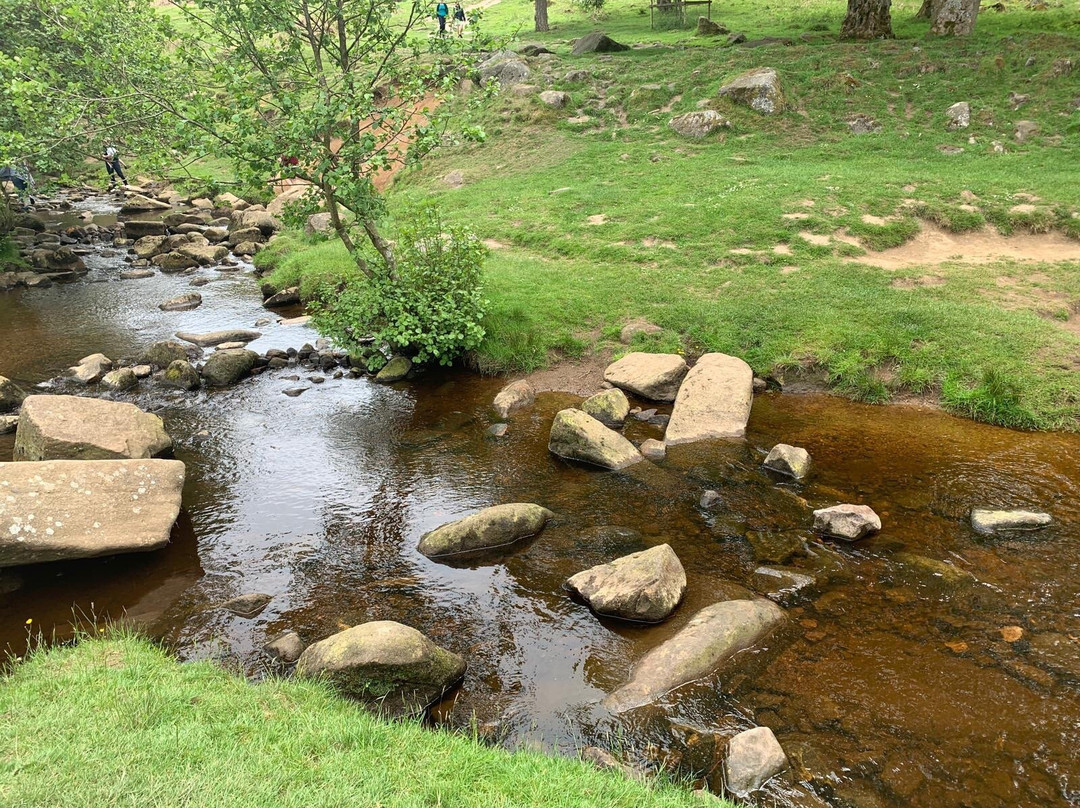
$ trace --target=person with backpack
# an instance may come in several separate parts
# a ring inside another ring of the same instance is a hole
[[[459,2],[455,4],[453,15],[455,32],[459,38],[463,37],[464,32],[467,22],[465,13],[462,6]]]
[[[449,11],[447,3],[440,1],[437,6],[436,11],[436,15],[439,25],[439,36],[445,36],[446,30],[446,23]]]
[[[106,145],[103,156],[110,182],[110,188],[115,188],[118,177],[122,185],[126,185],[127,181],[123,171],[123,164],[119,156],[118,150],[112,143]]]

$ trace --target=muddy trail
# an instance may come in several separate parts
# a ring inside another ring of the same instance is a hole
[[[0,570],[0,642],[18,654],[26,645],[27,625],[59,640],[70,636],[73,615],[104,621],[126,618],[188,659],[213,658],[256,678],[277,671],[260,649],[268,637],[292,628],[308,643],[365,620],[392,619],[414,626],[469,660],[465,683],[433,711],[433,720],[512,748],[538,746],[570,756],[589,744],[612,750],[629,764],[707,779],[727,736],[758,724],[773,728],[794,769],[760,798],[763,803],[935,808],[1013,805],[1080,806],[1080,526],[1080,435],[1014,433],[915,408],[863,406],[824,395],[757,395],[745,441],[672,447],[665,460],[614,474],[567,463],[548,454],[548,434],[554,413],[581,400],[568,393],[542,392],[532,408],[513,414],[505,437],[490,437],[491,403],[503,382],[458,372],[429,372],[395,386],[331,375],[292,398],[297,368],[279,368],[220,391],[172,392],[148,384],[109,397],[133,402],[162,416],[188,473],[183,510],[169,547],[161,552]],[[156,305],[189,289],[191,274],[119,280],[124,252],[102,246],[84,258],[91,272],[75,283],[9,292],[0,298],[0,373],[50,391],[105,395],[62,378],[63,370],[90,352],[126,357],[175,332],[262,326],[253,350],[297,348],[317,337],[308,327],[279,325],[265,309],[249,268],[226,272],[204,267],[203,305],[194,311],[163,313]],[[613,717],[599,702],[623,683],[633,664],[707,605],[748,591],[776,598],[787,610],[787,627],[715,678],[681,688],[653,706]],[[653,627],[599,619],[562,589],[565,579],[584,568],[661,543],[670,543],[687,571],[688,594],[669,621]],[[452,565],[427,559],[416,550],[421,533],[479,508],[506,502],[537,502],[557,515],[539,537],[495,556]],[[866,503],[882,517],[883,531],[854,545],[825,542],[811,532],[811,510],[841,502]],[[990,538],[974,533],[967,514],[980,505],[1046,510],[1055,524],[1037,532]],[[780,441],[809,449],[815,469],[803,483],[775,476],[760,466],[767,451]],[[251,591],[273,595],[267,608],[251,619],[216,607]],[[801,588],[779,592],[761,566],[783,567],[807,576]],[[663,438],[662,427],[630,419],[628,438]],[[11,459],[14,436],[0,436],[0,460]],[[710,508],[700,505],[705,490],[719,494]]]

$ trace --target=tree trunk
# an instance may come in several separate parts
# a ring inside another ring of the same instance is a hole
[[[841,29],[841,38],[867,40],[885,38],[893,38],[890,9],[891,0],[848,0],[848,10]]]
[[[924,0],[919,10],[914,17],[917,19],[932,19],[933,15],[933,0]]]
[[[549,32],[548,13],[548,0],[535,0],[535,32]]]
[[[974,31],[980,4],[980,0],[939,0],[933,4],[933,20],[930,32],[937,35],[970,36]]]

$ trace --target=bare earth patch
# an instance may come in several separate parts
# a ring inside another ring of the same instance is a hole
[[[587,219],[587,222],[589,225],[596,226],[604,224],[607,222],[607,218],[606,214],[598,214],[594,215],[590,215]]]
[[[772,252],[777,255],[793,255],[793,252],[790,247],[786,244],[777,244],[772,248]]]
[[[678,249],[676,244],[673,242],[659,239],[652,237],[647,237],[642,241],[642,245],[647,248],[658,247],[675,250]]]
[[[581,396],[587,396],[599,391],[604,380],[604,371],[611,362],[612,353],[610,349],[604,349],[589,356],[578,359],[567,359],[558,362],[551,367],[537,371],[526,377],[537,392],[565,392]]]
[[[499,250],[506,249],[510,246],[495,239],[487,238],[489,239],[484,239],[482,243],[490,250]]]
[[[931,266],[950,261],[981,264],[1003,259],[1044,262],[1080,261],[1080,242],[1056,233],[1032,235],[1028,234],[1005,237],[993,230],[956,234],[930,224],[924,224],[922,232],[911,241],[899,247],[879,252],[869,252],[865,255],[850,260],[891,270],[922,266]]]
[[[800,231],[799,236],[809,243],[818,246],[827,246],[832,242],[829,236],[815,234],[808,231]]]

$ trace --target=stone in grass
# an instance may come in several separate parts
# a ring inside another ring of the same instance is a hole
[[[560,109],[566,107],[570,100],[570,95],[563,91],[548,90],[540,93],[539,97],[542,103],[549,107]]]
[[[586,399],[581,406],[581,410],[599,421],[605,426],[612,429],[618,429],[622,427],[629,414],[629,403],[624,393],[620,389],[612,388],[596,394]]]
[[[395,356],[379,371],[374,380],[380,383],[393,383],[405,379],[412,369],[412,363],[409,358],[402,356]]]
[[[574,460],[613,470],[623,469],[644,459],[631,442],[586,413],[576,409],[565,409],[556,415],[551,428],[548,448],[551,453],[568,460]]]
[[[880,531],[882,526],[879,516],[869,507],[864,505],[842,504],[830,508],[818,509],[813,512],[814,520],[813,529],[826,536],[846,541],[855,541]]]
[[[729,742],[724,767],[726,789],[735,796],[744,797],[758,789],[770,779],[788,768],[788,760],[784,751],[769,727],[757,727],[735,735]]]
[[[681,136],[696,139],[701,139],[723,128],[730,128],[731,124],[729,120],[714,110],[705,109],[691,112],[676,116],[670,119],[668,124],[671,129]]]
[[[286,631],[269,640],[262,649],[281,663],[288,664],[296,663],[304,649],[304,645],[298,634],[294,631]]]
[[[656,623],[665,620],[681,601],[686,589],[685,572],[677,556],[669,545],[663,544],[642,552],[632,554],[578,573],[566,581],[566,588],[578,595],[598,614],[637,622]]]
[[[527,503],[511,503],[486,508],[474,514],[443,525],[423,535],[418,548],[421,553],[432,558],[438,558],[479,552],[509,545],[539,533],[554,514],[543,506]]]
[[[501,418],[506,418],[515,411],[532,405],[535,400],[536,392],[532,385],[526,380],[518,380],[506,385],[496,396],[493,403],[494,408]]]
[[[53,395],[32,395],[23,402],[14,449],[14,459],[21,461],[65,460],[144,459],[163,454],[172,448],[172,442],[159,416],[145,412],[132,404],[85,397]]]
[[[571,56],[578,56],[590,53],[608,53],[625,51],[629,50],[629,46],[616,42],[602,32],[593,32],[576,40],[571,52]]]
[[[721,24],[715,22],[704,16],[699,16],[697,24],[696,36],[716,36],[728,34],[729,30]]]
[[[761,67],[744,72],[722,86],[719,91],[720,97],[727,97],[735,102],[749,107],[762,114],[770,115],[782,112],[785,107],[785,99],[777,71],[768,67]]]
[[[419,714],[440,698],[463,678],[467,665],[462,657],[437,645],[416,629],[391,621],[376,621],[355,626],[309,646],[299,657],[296,669],[297,676],[326,679],[343,694],[360,699],[390,714]]]
[[[799,479],[803,478],[810,472],[811,460],[810,455],[805,449],[781,443],[774,446],[764,461],[764,466],[773,471]]]
[[[971,511],[971,523],[976,532],[987,535],[1000,532],[1033,530],[1041,528],[1051,524],[1052,520],[1051,516],[1044,512],[1021,510],[997,510],[976,508]]]
[[[967,102],[957,102],[948,108],[945,113],[947,121],[947,130],[952,131],[963,128],[967,128],[970,124],[971,113],[970,104]]]

